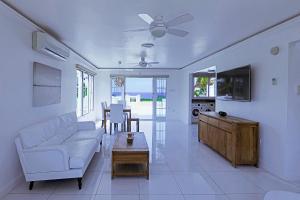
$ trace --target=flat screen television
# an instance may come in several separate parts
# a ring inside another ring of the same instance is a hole
[[[241,67],[230,70],[217,73],[217,99],[223,100],[240,101],[251,101],[251,65]]]

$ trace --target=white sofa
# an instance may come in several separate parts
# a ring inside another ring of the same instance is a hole
[[[27,182],[30,182],[29,187],[30,191],[33,187],[34,181],[60,179],[77,178],[79,189],[81,189],[82,184],[81,180],[94,154],[100,151],[102,142],[102,136],[104,132],[104,129],[96,129],[95,123],[90,121],[82,122],[78,122],[77,117],[75,112],[59,116],[50,120],[25,128],[19,131],[19,134],[15,141],[22,168]]]

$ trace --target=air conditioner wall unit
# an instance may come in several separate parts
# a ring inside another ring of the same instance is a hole
[[[62,60],[64,61],[68,59],[70,55],[70,52],[68,48],[67,48],[62,44],[45,33],[37,31],[36,31],[34,32],[33,33],[33,39],[32,41],[33,45],[33,49],[44,54],[49,55],[60,60]]]

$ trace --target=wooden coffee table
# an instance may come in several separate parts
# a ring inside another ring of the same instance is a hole
[[[149,179],[149,150],[147,142],[144,133],[140,132],[136,132],[138,133],[134,133],[134,139],[131,145],[127,144],[127,133],[118,133],[115,140],[112,151],[112,179],[117,176],[146,176],[147,179]]]

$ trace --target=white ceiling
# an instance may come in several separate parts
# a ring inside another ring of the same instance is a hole
[[[107,68],[124,67],[133,67],[124,63],[139,62],[139,56],[144,50],[147,54],[146,61],[159,61],[160,64],[151,66],[157,68],[180,68],[219,49],[290,17],[300,12],[300,1],[295,0],[181,0],[59,0],[4,0],[8,3],[42,26],[56,35],[64,42],[94,63],[98,66]],[[153,16],[162,15],[167,20],[188,12],[194,16],[194,21],[176,27],[189,31],[189,35],[184,38],[167,35],[160,39],[153,40],[149,32],[124,32],[124,30],[148,27],[146,23],[137,16],[138,13],[147,13]],[[153,42],[155,47],[145,50],[140,46],[146,42]],[[118,65],[119,59],[124,64]]]

